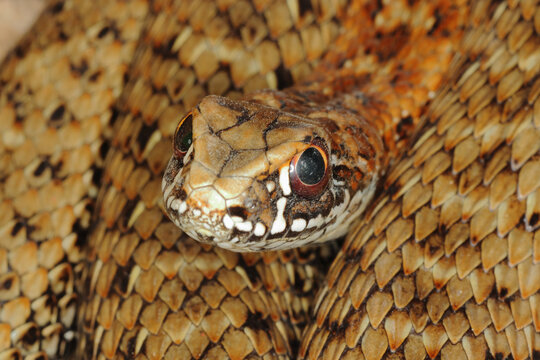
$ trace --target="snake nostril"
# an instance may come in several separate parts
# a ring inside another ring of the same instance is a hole
[[[247,219],[249,216],[249,214],[245,207],[239,206],[233,206],[229,207],[228,211],[231,216],[237,216],[242,218],[243,219]]]

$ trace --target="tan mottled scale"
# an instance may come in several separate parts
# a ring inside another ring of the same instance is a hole
[[[338,259],[347,258],[349,263],[357,265],[341,271],[331,266],[328,283],[321,289],[321,295],[337,303],[349,298],[353,301],[340,328],[333,327],[337,320],[316,301],[315,314],[317,321],[309,325],[300,350],[301,358],[339,359],[360,352],[368,359],[390,358],[396,355],[408,360],[429,357],[476,359],[510,356],[515,359],[536,359],[539,355],[538,339],[539,328],[531,325],[537,311],[540,286],[538,259],[534,257],[538,235],[538,213],[536,209],[539,171],[537,164],[539,155],[537,136],[540,132],[533,113],[537,91],[538,68],[526,69],[522,64],[530,51],[526,45],[530,40],[538,45],[539,29],[531,18],[531,12],[540,13],[535,2],[521,2],[522,6],[508,2],[479,1],[474,3],[472,13],[473,26],[464,37],[461,54],[454,60],[453,79],[434,100],[417,143],[395,166],[396,175],[390,175],[387,184],[393,190],[396,203],[378,207],[350,234]],[[358,302],[354,284],[360,280],[380,273],[377,263],[392,255],[401,264],[391,279],[373,290],[370,296]],[[373,324],[358,328],[358,315],[400,311],[405,304],[403,318],[410,318],[414,328],[404,334],[402,328]],[[355,333],[354,339],[340,353],[327,356],[318,350],[331,345],[317,335],[334,328],[334,336]],[[381,252],[377,261],[364,264],[363,260],[372,241],[379,241],[388,252]],[[379,330],[390,342],[377,352],[365,345]],[[425,159],[423,144],[440,142],[441,137],[445,146],[433,149],[428,160],[411,163],[410,159]],[[393,304],[372,301],[386,294],[392,288]],[[352,284],[347,293],[335,287],[342,277]],[[406,283],[414,283],[412,294],[404,299],[402,292]],[[423,184],[408,185],[417,173],[423,174]],[[385,209],[398,208],[389,219]],[[451,157],[452,165],[445,165],[446,157]],[[365,244],[359,254],[357,242]],[[429,159],[441,159],[433,165]],[[402,233],[404,240],[395,241]],[[425,192],[419,192],[417,186],[423,187]],[[433,191],[426,189],[433,182]]]
[[[0,224],[2,264],[1,271],[0,358],[55,358],[72,355],[76,337],[78,292],[75,283],[81,272],[82,249],[94,207],[102,160],[99,149],[110,136],[109,126],[114,102],[123,88],[123,76],[126,72],[147,11],[147,1],[109,3],[105,1],[91,5],[82,1],[51,2],[32,30],[2,64],[0,76],[0,121],[2,132],[0,139],[0,201],[2,209]]]
[[[540,307],[538,269],[540,242],[537,223],[540,199],[537,144],[540,113],[537,40],[540,29],[540,13],[534,0],[498,4],[494,32],[481,28],[467,36],[463,48],[484,53],[452,90],[435,99],[430,119],[437,120],[386,180],[397,185],[372,211],[373,227],[355,229],[347,245],[348,255],[339,254],[315,306],[318,311],[305,333],[311,357],[358,359],[400,358],[421,359],[427,357],[483,359],[487,353],[531,359],[539,350]],[[159,209],[159,176],[170,154],[169,140],[179,116],[209,92],[233,97],[263,87],[277,87],[287,67],[295,81],[304,77],[334,39],[338,28],[331,2],[318,4],[321,14],[301,13],[301,4],[294,1],[221,2],[155,1],[122,100],[104,180],[96,224],[90,237],[91,249],[81,293],[88,294],[80,311],[83,336],[77,341],[86,358],[252,358],[295,357],[293,345],[301,333],[319,262],[310,251],[241,255],[196,244],[167,222]],[[64,333],[74,322],[73,274],[80,274],[80,239],[89,223],[91,199],[97,194],[91,178],[104,132],[107,136],[111,105],[119,93],[147,7],[146,1],[108,3],[100,7],[70,0],[59,14],[47,13],[21,47],[31,49],[13,56],[2,66],[0,108],[0,178],[0,247],[0,357],[54,355],[62,353],[73,332]],[[425,72],[411,72],[409,83],[416,84],[421,77],[426,85],[384,94],[390,115],[419,117],[419,108],[442,80],[436,66]],[[395,2],[376,15],[373,23],[387,35],[409,20],[430,11],[430,2]],[[336,63],[350,56],[349,45],[371,39],[372,33],[359,33],[357,27],[339,40],[342,51],[328,57]],[[355,64],[362,74],[380,68],[376,55],[363,53]],[[472,7],[472,23],[481,23],[494,4],[481,0]],[[116,22],[118,43],[108,33],[101,41],[96,40],[105,23]],[[55,167],[35,176],[36,156],[48,159]],[[58,127],[51,125],[49,118],[62,103],[66,106]],[[52,308],[48,303],[47,286],[63,295]],[[415,70],[419,56],[411,50],[404,66]],[[84,67],[83,58],[90,66],[81,80],[70,73]],[[347,12],[364,11],[367,1],[357,1]],[[473,246],[465,240],[462,223],[470,225],[469,236]],[[496,179],[500,173],[519,172],[518,177]],[[373,91],[384,93],[384,83],[373,83]],[[484,49],[495,32],[501,39]],[[491,168],[482,162],[486,154],[494,161]],[[430,49],[429,39],[414,46]],[[432,236],[439,228],[454,233]],[[489,214],[490,195],[497,210]],[[388,115],[383,113],[380,124],[389,124]],[[13,218],[25,219],[25,226],[17,225]],[[37,329],[38,338],[24,337]],[[437,65],[436,56],[423,63]],[[367,32],[374,28],[359,22]],[[511,184],[512,192],[499,184]],[[24,88],[15,89],[20,78]]]

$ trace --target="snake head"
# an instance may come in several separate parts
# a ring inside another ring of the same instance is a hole
[[[351,123],[358,124],[358,120],[349,118],[352,114],[342,113],[340,119],[331,120],[328,112],[297,100],[291,101],[281,92],[261,92],[246,100],[232,100],[217,96],[207,96],[179,122],[173,141],[173,153],[163,177],[162,187],[166,211],[173,222],[196,240],[236,251],[252,251],[286,249],[337,238],[346,232],[352,220],[363,209],[374,192],[379,164],[375,149],[365,143],[381,141],[375,133],[357,137],[351,134]]]

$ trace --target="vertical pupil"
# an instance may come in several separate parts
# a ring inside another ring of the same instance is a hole
[[[297,162],[296,167],[296,171],[299,179],[305,184],[310,185],[314,185],[318,183],[323,179],[325,172],[325,167],[324,160],[320,152],[315,148],[312,147],[305,150],[300,157]]]

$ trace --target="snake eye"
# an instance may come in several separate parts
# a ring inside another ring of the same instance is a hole
[[[175,152],[178,157],[182,157],[186,154],[190,147],[192,143],[192,113],[190,112],[180,121],[175,132],[174,139],[173,143]]]
[[[292,188],[296,194],[309,198],[315,197],[323,191],[329,180],[328,161],[328,152],[320,139],[315,139],[309,148],[294,156],[289,167],[289,176]]]

